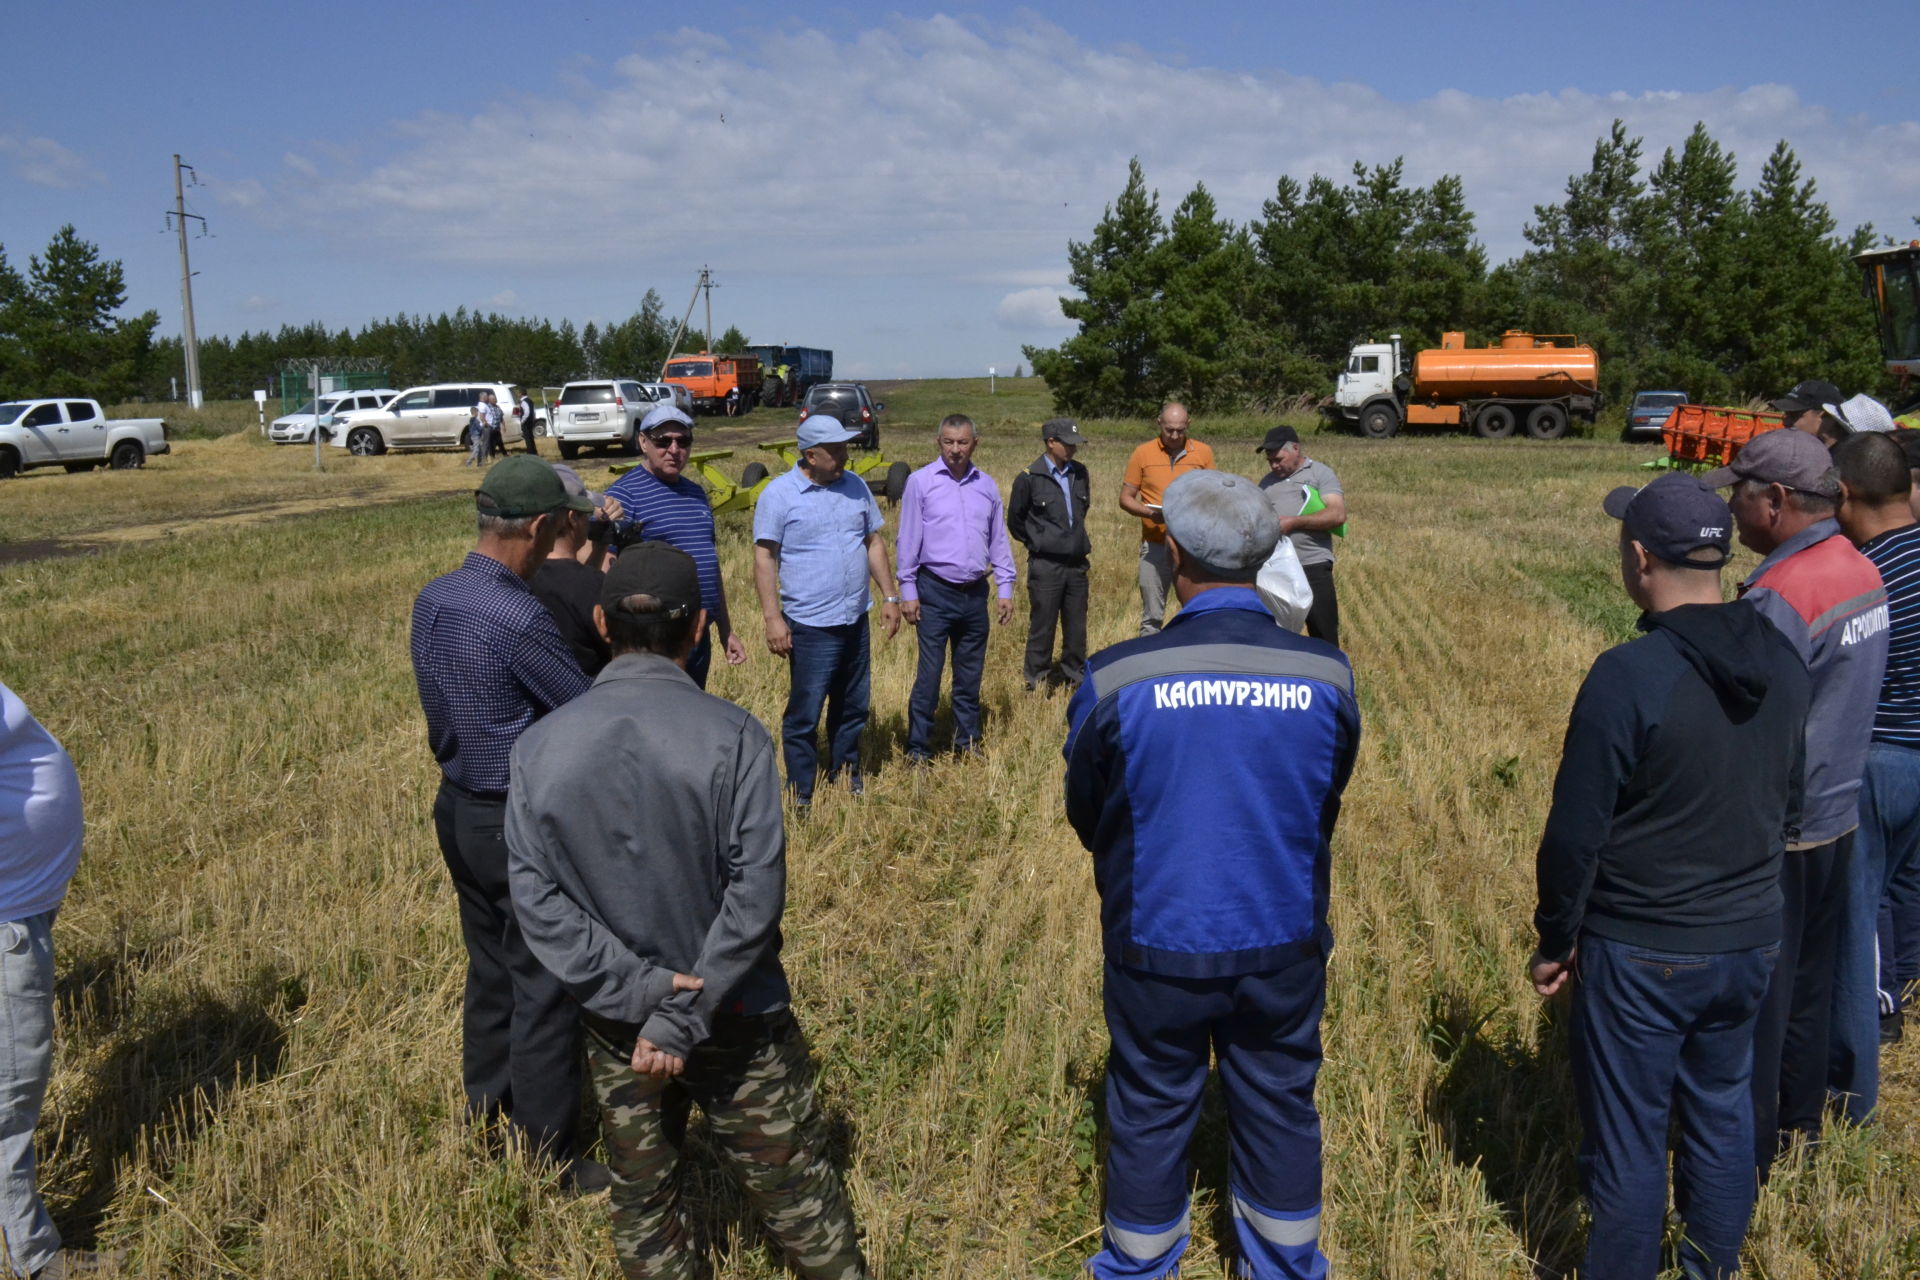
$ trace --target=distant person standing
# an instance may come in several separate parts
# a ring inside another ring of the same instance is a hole
[[[713,628],[718,631],[727,665],[737,666],[745,662],[748,650],[734,631],[717,553],[714,516],[706,489],[684,471],[694,440],[694,423],[686,413],[669,403],[653,407],[641,421],[639,440],[643,463],[612,484],[607,495],[620,503],[619,542],[653,540],[666,542],[690,554],[698,568],[709,629],[703,631],[688,659],[687,672],[702,689],[706,688],[713,652]]]
[[[470,416],[463,436],[468,448],[468,457],[462,460],[462,467],[471,465],[477,468],[483,468],[491,451],[491,434],[486,422],[482,404],[477,403],[470,410]]]
[[[1128,459],[1118,502],[1123,511],[1141,520],[1143,540],[1140,553],[1139,578],[1142,606],[1140,635],[1152,635],[1162,628],[1167,596],[1172,589],[1173,573],[1161,510],[1161,498],[1171,481],[1189,470],[1214,468],[1214,458],[1210,445],[1188,439],[1189,415],[1185,406],[1174,401],[1164,405],[1157,419],[1157,437],[1136,447]]]
[[[1308,635],[1338,646],[1339,615],[1334,576],[1333,536],[1348,518],[1342,485],[1331,466],[1305,456],[1297,430],[1282,424],[1269,430],[1259,449],[1267,459],[1271,471],[1259,483],[1280,518],[1284,532],[1289,535],[1314,598],[1305,622]],[[1318,504],[1311,513],[1306,508]]]
[[[1658,1272],[1668,1204],[1668,1134],[1677,1127],[1673,1200],[1685,1222],[1679,1260],[1688,1277],[1734,1277],[1754,1200],[1752,1077],[1754,1029],[1781,941],[1780,867],[1788,831],[1799,822],[1802,742],[1812,683],[1795,649],[1750,600],[1723,605],[1719,572],[1730,556],[1732,520],[1726,504],[1694,476],[1670,472],[1640,490],[1616,488],[1603,505],[1620,524],[1620,572],[1627,595],[1642,611],[1643,636],[1597,658],[1574,703],[1537,863],[1537,936],[1529,976],[1542,997],[1574,984],[1570,1052],[1583,1132],[1578,1164],[1593,1216],[1581,1276],[1651,1278]]]
[[[476,494],[478,541],[461,566],[425,585],[412,608],[410,652],[430,748],[444,775],[432,810],[437,837],[456,891],[468,962],[463,1009],[463,1081],[470,1120],[507,1119],[534,1154],[560,1162],[569,1185],[603,1184],[605,1170],[576,1161],[575,1126],[581,1090],[577,1009],[563,987],[529,952],[509,904],[504,826],[511,749],[528,725],[582,693],[590,684],[542,602],[526,585],[551,549],[562,512],[591,512],[589,499],[569,496],[561,477],[541,459],[508,458],[491,467]]]
[[[1850,1122],[1866,1123],[1878,1104],[1879,1046],[1900,1038],[1903,1032],[1901,966],[1912,965],[1895,922],[1894,891],[1920,877],[1920,527],[1910,507],[1911,477],[1902,449],[1889,435],[1865,428],[1832,448],[1843,496],[1837,514],[1842,530],[1879,571],[1887,593],[1888,651],[1865,764],[1847,914],[1842,932],[1835,990],[1833,1067],[1852,1079],[1842,1105]]]
[[[848,443],[860,435],[829,415],[813,415],[800,424],[796,435],[801,457],[793,469],[772,479],[756,502],[753,527],[755,579],[770,652],[791,661],[791,687],[782,724],[782,748],[789,790],[799,808],[811,805],[819,766],[818,727],[825,707],[829,781],[843,777],[855,794],[863,792],[859,750],[870,706],[869,578],[882,594],[881,625],[890,639],[899,631],[901,599],[892,592],[895,579],[882,532],[885,521],[865,482],[846,470]]]
[[[1015,477],[1007,510],[1008,534],[1027,549],[1027,581],[1030,604],[1029,634],[1023,665],[1025,688],[1031,691],[1043,682],[1077,688],[1084,676],[1089,585],[1088,571],[1091,542],[1085,526],[1091,488],[1087,468],[1074,458],[1083,439],[1072,419],[1058,418],[1042,424],[1043,455]],[[1053,656],[1056,625],[1062,641],[1057,665]]]
[[[506,452],[503,433],[504,415],[493,392],[487,391],[482,393],[477,407],[486,425],[489,455],[505,456]]]
[[[1887,653],[1887,604],[1879,573],[1847,540],[1835,518],[1840,491],[1827,449],[1811,433],[1781,429],[1754,437],[1730,464],[1704,475],[1705,484],[1732,489],[1729,502],[1741,543],[1766,557],[1741,586],[1741,593],[1791,641],[1812,676],[1812,702],[1805,729],[1805,796],[1798,830],[1790,833],[1779,879],[1783,898],[1781,950],[1754,1036],[1755,1165],[1763,1182],[1780,1147],[1796,1134],[1817,1140],[1827,1096],[1838,949],[1845,916],[1860,789]],[[1840,1089],[1852,1089],[1851,1068],[1834,1075]]]
[[[584,1009],[587,1055],[614,1176],[611,1199],[616,1254],[626,1276],[696,1275],[697,1248],[681,1216],[680,1135],[689,1102],[698,1102],[710,1122],[710,1136],[798,1275],[823,1280],[860,1280],[865,1274],[853,1218],[813,1092],[811,1063],[780,957],[786,866],[779,779],[768,732],[745,710],[698,690],[683,665],[703,627],[697,568],[684,551],[645,541],[625,550],[609,572],[596,618],[616,656],[588,692],[529,730],[515,748],[506,825],[514,906],[529,947]]]
[[[1841,403],[1843,397],[1838,387],[1833,383],[1817,379],[1799,382],[1785,395],[1770,402],[1770,408],[1782,413],[1784,428],[1816,436],[1820,435],[1825,415],[1824,405]]]
[[[1068,708],[1066,812],[1094,864],[1105,956],[1103,994],[1110,1044],[1105,1091],[1109,1133],[1103,1248],[1086,1266],[1096,1280],[1143,1280],[1174,1275],[1190,1237],[1188,1152],[1213,1056],[1217,1055],[1229,1126],[1228,1186],[1241,1271],[1259,1280],[1327,1275],[1320,1239],[1322,1130],[1314,1103],[1329,950],[1330,843],[1361,729],[1350,666],[1337,648],[1278,627],[1254,588],[1255,575],[1281,537],[1277,520],[1251,480],[1213,471],[1176,478],[1164,491],[1165,525],[1181,611],[1164,630],[1096,653]]]
[[[34,1138],[53,1062],[55,967],[52,928],[81,854],[84,834],[79,778],[71,758],[11,689],[0,683],[0,944],[0,1007],[6,1014],[0,1041],[0,1246],[8,1274],[59,1276],[106,1273],[109,1261],[89,1252],[65,1250],[38,1190]]]
[[[527,393],[523,390],[516,406],[516,412],[523,435],[523,441],[526,452],[538,456],[536,425],[533,405]]]
[[[979,440],[973,421],[963,414],[944,417],[938,432],[939,458],[909,475],[900,506],[897,565],[902,617],[918,631],[918,666],[909,704],[907,758],[913,764],[931,760],[931,739],[942,674],[951,645],[953,673],[950,700],[954,724],[953,750],[963,754],[977,749],[981,733],[980,686],[989,631],[987,603],[990,575],[1001,626],[1012,618],[1012,588],[1017,575],[997,484],[970,461]]]

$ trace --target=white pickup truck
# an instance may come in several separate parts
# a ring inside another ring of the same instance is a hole
[[[70,472],[89,470],[104,464],[116,469],[143,467],[147,456],[171,451],[163,419],[107,419],[96,401],[80,399],[28,399],[0,403],[0,479],[10,478],[29,468],[62,465]]]

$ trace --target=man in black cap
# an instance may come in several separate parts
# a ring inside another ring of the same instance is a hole
[[[650,540],[624,549],[606,576],[595,621],[615,655],[587,693],[530,729],[515,748],[506,826],[513,904],[529,948],[583,1006],[589,1063],[614,1176],[611,1205],[616,1252],[626,1276],[690,1275],[695,1261],[691,1237],[681,1220],[678,1137],[692,1101],[708,1113],[712,1135],[798,1274],[823,1280],[857,1280],[865,1274],[850,1207],[830,1159],[814,1095],[806,1040],[795,1020],[780,955],[785,873],[781,788],[771,735],[748,711],[698,689],[686,666],[707,622],[699,573],[687,552]]]
[[[1799,382],[1784,396],[1770,402],[1772,408],[1784,414],[1784,427],[1813,435],[1820,435],[1825,414],[1824,406],[1831,404],[1838,405],[1844,398],[1836,385],[1823,380],[1814,379]]]
[[[1342,485],[1331,466],[1305,456],[1297,431],[1292,426],[1281,425],[1270,428],[1258,450],[1264,454],[1271,470],[1259,483],[1291,541],[1313,595],[1306,621],[1307,634],[1337,646],[1339,617],[1334,577],[1333,537],[1344,530],[1347,512]]]
[[[1007,510],[1007,527],[1012,538],[1026,547],[1030,622],[1024,665],[1025,688],[1031,691],[1043,682],[1077,688],[1085,672],[1090,540],[1085,524],[1090,491],[1089,472],[1074,456],[1083,440],[1073,419],[1056,418],[1042,424],[1044,453],[1014,480]],[[1057,665],[1052,657],[1056,623],[1062,637]]]
[[[1814,689],[1804,735],[1805,800],[1797,830],[1790,833],[1781,873],[1783,908],[1781,952],[1756,1032],[1753,1080],[1757,1171],[1764,1181],[1780,1145],[1798,1133],[1813,1141],[1820,1135],[1831,1066],[1839,1089],[1855,1088],[1849,1063],[1829,1063],[1837,958],[1849,894],[1850,867],[1860,791],[1888,649],[1888,607],[1880,573],[1847,539],[1836,519],[1841,488],[1828,451],[1815,436],[1798,430],[1774,430],[1757,436],[1736,454],[1732,463],[1701,477],[1711,487],[1732,486],[1729,501],[1741,543],[1765,557],[1740,588],[1741,595],[1787,636],[1809,669]]]
[[[1582,1276],[1653,1276],[1659,1269],[1667,1203],[1667,1140],[1671,1115],[1680,1118],[1674,1200],[1686,1226],[1679,1249],[1687,1275],[1734,1276],[1754,1199],[1750,1081],[1754,1028],[1781,938],[1779,874],[1788,827],[1797,821],[1801,739],[1810,696],[1810,677],[1792,646],[1749,602],[1722,603],[1719,570],[1728,560],[1733,523],[1727,505],[1694,476],[1669,472],[1642,489],[1616,488],[1604,501],[1605,512],[1619,520],[1621,579],[1647,634],[1598,657],[1575,700],[1537,865],[1539,895],[1530,979],[1544,997],[1573,982],[1572,1065],[1584,1132],[1578,1163],[1593,1217]]]
[[[459,568],[426,584],[414,604],[411,622],[411,658],[431,748],[444,776],[432,811],[439,843],[456,891],[463,937],[469,957],[463,1009],[463,1079],[470,1119],[506,1118],[533,1153],[560,1162],[570,1185],[604,1185],[605,1169],[576,1161],[575,1128],[580,1086],[577,1009],[563,987],[528,951],[509,902],[504,821],[512,748],[527,726],[584,691],[589,682],[529,581],[552,548],[559,519],[567,512],[591,512],[590,499],[571,496],[551,464],[524,454],[503,459],[488,472],[476,494],[478,543]]]

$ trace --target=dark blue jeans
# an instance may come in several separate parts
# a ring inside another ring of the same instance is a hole
[[[907,749],[910,756],[931,755],[930,744],[941,679],[949,645],[952,651],[953,676],[950,699],[954,722],[954,750],[965,750],[976,743],[980,735],[980,687],[989,632],[988,600],[990,583],[984,577],[964,586],[952,584],[924,570],[915,579],[922,614],[918,626],[918,665],[909,705]]]
[[[1920,750],[1876,742],[1870,746],[1861,793],[1860,817],[1847,889],[1847,911],[1840,939],[1834,990],[1830,1086],[1843,1095],[1844,1113],[1853,1124],[1865,1123],[1878,1103],[1880,1014],[1894,1010],[1900,984],[1897,975],[1902,959],[1899,935],[1894,926],[1893,891],[1910,885],[1920,863]]]
[[[1315,952],[1276,971],[1210,979],[1171,979],[1107,963],[1104,976],[1105,1013],[1111,1040],[1106,1086],[1110,1138],[1103,1248],[1086,1266],[1096,1280],[1157,1280],[1173,1273],[1188,1242],[1188,1147],[1198,1117],[1211,1054],[1217,1056],[1228,1116],[1231,1207],[1242,1274],[1258,1280],[1322,1280],[1329,1265],[1318,1247],[1321,1188],[1321,1128],[1313,1097],[1321,1056],[1319,1025],[1325,994],[1325,953]]]
[[[685,668],[688,674],[702,690],[706,690],[713,649],[712,637],[714,630],[711,626],[701,632],[701,637],[689,653]]]
[[[868,718],[870,653],[868,622],[864,616],[851,623],[837,626],[813,627],[787,619],[792,638],[791,687],[782,722],[782,746],[788,786],[799,801],[811,801],[819,766],[818,724],[825,706],[829,781],[844,773],[856,779],[860,773],[860,739]]]
[[[1647,1279],[1658,1274],[1667,1203],[1667,1145],[1670,1117],[1677,1114],[1679,1138],[1673,1161],[1675,1206],[1686,1224],[1680,1263],[1688,1278],[1734,1276],[1756,1193],[1751,1082],[1756,1021],[1780,947],[1774,946],[1717,954],[1685,954],[1651,950],[1584,933],[1579,940],[1571,1035],[1573,1077],[1584,1130],[1578,1164],[1593,1216],[1582,1280]]]

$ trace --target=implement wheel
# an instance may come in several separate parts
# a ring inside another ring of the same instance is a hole
[[[743,469],[740,487],[744,489],[751,489],[769,474],[768,469],[764,464],[756,461],[749,464]]]
[[[912,468],[905,461],[896,461],[889,466],[883,487],[888,501],[897,505],[902,499]]]

